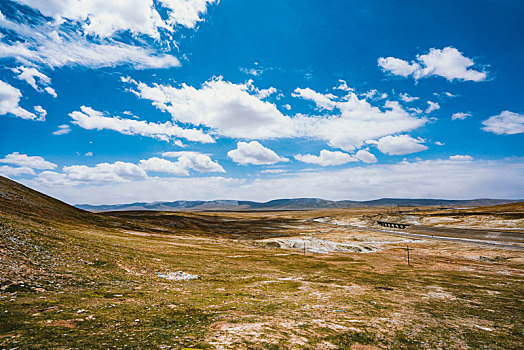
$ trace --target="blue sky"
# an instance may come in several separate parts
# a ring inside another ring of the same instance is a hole
[[[71,203],[107,204],[140,201],[170,201],[184,199],[232,199],[265,200],[287,197],[314,197],[363,200],[384,197],[471,198],[524,198],[524,99],[524,48],[522,42],[524,5],[521,1],[331,1],[137,0],[118,2],[91,0],[15,0],[0,3],[0,174]]]

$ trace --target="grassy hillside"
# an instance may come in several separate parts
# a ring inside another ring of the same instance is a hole
[[[524,256],[522,252],[462,244],[398,239],[391,235],[330,227],[310,221],[317,216],[358,217],[366,214],[365,209],[311,212],[193,214],[189,213],[132,212],[97,214],[86,213],[8,180],[1,179],[0,191],[0,348],[37,349],[183,349],[463,349],[468,348],[519,349],[524,339],[524,315],[522,307],[524,284]],[[284,250],[265,244],[267,237],[305,236],[362,243],[382,240],[386,242],[374,253],[305,254],[300,250]],[[162,278],[158,275],[177,271],[198,275],[197,279],[175,281]],[[411,258],[409,267],[406,260],[406,243],[410,246]]]
[[[72,222],[76,224],[90,222],[92,223],[97,221],[97,217],[89,213],[31,189],[7,178],[0,176],[0,213],[4,219],[12,218],[17,219],[21,218],[36,221],[46,221],[50,223],[57,222]]]

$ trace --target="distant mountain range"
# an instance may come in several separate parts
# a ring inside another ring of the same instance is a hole
[[[75,207],[86,210],[95,211],[153,210],[158,211],[196,210],[201,211],[212,210],[220,210],[229,211],[240,210],[304,210],[359,207],[390,206],[412,207],[441,205],[446,207],[469,206],[486,206],[520,202],[523,200],[485,199],[459,200],[429,199],[418,199],[384,198],[375,200],[363,201],[353,201],[349,200],[333,201],[316,198],[295,198],[291,199],[279,199],[263,202],[229,200],[195,201],[153,202],[154,203],[139,202],[127,204],[105,205],[97,205],[79,204]]]

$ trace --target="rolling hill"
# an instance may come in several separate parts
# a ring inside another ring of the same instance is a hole
[[[223,211],[236,210],[302,210],[325,209],[363,207],[389,206],[405,206],[409,207],[426,206],[437,206],[441,205],[446,207],[467,206],[487,206],[521,202],[523,200],[489,199],[455,200],[435,199],[416,199],[394,198],[384,198],[375,200],[363,201],[354,201],[350,200],[334,201],[315,198],[293,198],[291,199],[277,199],[266,202],[243,201],[229,200],[199,201],[191,201],[155,202],[151,203],[139,202],[127,204],[103,205],[78,204],[76,207],[85,210],[97,212],[104,211],[150,210],[170,211],[187,210],[196,210],[200,211],[213,210]]]

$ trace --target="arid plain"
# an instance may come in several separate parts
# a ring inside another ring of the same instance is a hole
[[[182,349],[381,349],[519,349],[524,340],[524,205],[520,203],[497,206],[442,210],[436,207],[401,208],[401,213],[388,207],[303,211],[246,212],[154,212],[150,211],[90,213],[72,207],[6,179],[0,177],[0,347],[7,349],[109,349]],[[379,226],[376,221],[409,224],[405,230]],[[177,273],[180,278],[168,279],[170,273]]]

